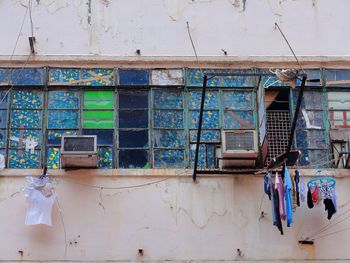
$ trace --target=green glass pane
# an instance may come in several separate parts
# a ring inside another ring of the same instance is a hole
[[[110,129],[114,128],[114,112],[112,111],[84,111],[83,114],[83,128],[89,128],[106,129]]]
[[[114,107],[114,91],[84,91],[84,106],[83,104],[84,109],[113,109]]]

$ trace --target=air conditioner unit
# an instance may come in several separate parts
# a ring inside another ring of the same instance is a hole
[[[258,157],[258,150],[257,135],[256,131],[227,130],[222,132],[222,147],[217,150],[217,154],[220,168],[239,167],[255,167]]]
[[[61,168],[97,168],[98,166],[97,135],[62,135],[61,154]]]

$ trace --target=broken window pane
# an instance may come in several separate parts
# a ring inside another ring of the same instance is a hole
[[[148,128],[148,110],[119,110],[119,128]]]
[[[147,150],[136,150],[132,149],[134,150],[119,150],[119,168],[150,168],[149,159]]]
[[[148,143],[148,130],[128,130],[124,131],[120,130],[119,133],[119,148],[145,148],[149,146]]]

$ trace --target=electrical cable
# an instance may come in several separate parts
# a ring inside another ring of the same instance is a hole
[[[58,201],[58,196],[56,192],[55,193],[55,198],[57,203],[58,209],[60,216],[62,225],[64,232],[65,249],[64,253],[65,257],[64,259],[66,262],[67,258],[67,237],[66,228],[63,215],[62,212],[62,211],[59,200]]]
[[[192,47],[192,48],[194,52],[197,63],[197,65],[201,73],[203,74],[202,69],[199,62],[198,56],[195,45],[194,46],[194,42],[192,38],[190,29],[189,24],[188,20],[187,22],[186,20],[187,28],[187,29],[189,37]]]

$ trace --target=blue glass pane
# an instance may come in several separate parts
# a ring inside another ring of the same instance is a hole
[[[81,85],[92,86],[113,86],[114,84],[114,73],[113,69],[83,69],[81,75],[82,73]]]
[[[240,111],[242,112],[236,111],[226,111],[224,114],[224,128],[227,129],[255,129],[254,121],[253,112],[249,111]]]
[[[1,129],[0,132],[0,148],[4,148],[6,145],[6,131],[5,129]]]
[[[350,70],[325,70],[324,73],[326,81],[326,85],[329,87],[349,87],[350,85],[347,83],[342,83],[342,79],[343,80],[347,81],[350,80]]]
[[[59,169],[60,167],[60,148],[50,148],[48,149],[47,160],[47,168],[50,169]]]
[[[206,168],[206,150],[205,145],[201,144],[199,148],[198,159],[198,168]],[[192,169],[194,167],[194,163],[195,155],[196,145],[194,144],[192,144],[190,149],[191,165]]]
[[[0,109],[7,109],[8,107],[8,102],[10,95],[8,91],[9,90],[1,90],[0,93]]]
[[[21,169],[22,168],[27,169],[36,168],[40,168],[40,151],[35,151],[34,153],[28,152],[24,150],[19,150],[11,149],[9,152],[9,168],[17,168]]]
[[[328,154],[327,150],[316,150],[300,149],[301,151],[301,155],[299,159],[299,165],[301,166],[305,166],[312,165],[315,163],[319,164],[320,168],[325,167],[323,168],[328,167],[330,166]]]
[[[51,129],[71,129],[78,128],[78,124],[79,112],[76,110],[50,110],[46,113],[48,113],[48,128]]]
[[[122,168],[150,168],[149,159],[147,150],[120,150],[119,153],[119,167]]]
[[[126,109],[130,108],[137,109],[148,108],[148,92],[126,92],[120,91],[119,94],[119,108],[122,109]]]
[[[226,91],[228,92],[223,92],[223,99],[224,109],[232,109],[237,110],[241,109],[246,110],[253,109],[253,105],[252,92],[248,91]]]
[[[49,130],[48,133],[48,145],[61,145],[61,141],[62,135],[77,135],[78,133],[78,131],[64,130]]]
[[[113,151],[112,147],[100,147],[99,150],[99,168],[113,168]]]
[[[204,103],[204,108],[207,109],[219,109],[219,99],[218,92],[213,91],[210,91],[206,92],[206,95]],[[200,91],[191,91],[190,94],[190,101],[189,108],[192,109],[200,109],[202,92]]]
[[[182,91],[176,91],[158,90],[154,90],[154,108],[159,109],[183,109],[183,95]]]
[[[154,164],[155,168],[182,168],[185,166],[184,161],[184,150],[173,150],[157,149],[155,150],[154,151]]]
[[[324,100],[322,90],[318,91],[310,91],[306,90],[308,91],[304,91],[303,96],[301,107],[304,109],[319,110],[325,109],[324,108]],[[298,91],[293,91],[293,102],[294,100],[293,106],[295,110],[297,102],[298,95]]]
[[[207,144],[206,146],[207,168],[215,168],[215,145],[211,144]]]
[[[6,128],[7,126],[7,110],[0,110],[0,128]]]
[[[253,87],[257,81],[257,77],[249,76],[240,76],[236,74],[241,73],[252,73],[252,70],[245,70],[223,69],[202,69],[204,70],[196,69],[188,69],[186,73],[186,78],[187,86],[192,86],[203,87],[203,77],[205,72],[210,78],[207,82],[207,87]],[[235,74],[237,76],[215,76],[216,73]]]
[[[326,149],[329,147],[326,143],[326,135],[324,130],[297,130],[296,133],[297,146],[299,149],[308,148],[321,148]]]
[[[128,69],[119,69],[119,84],[122,85],[149,85],[149,72],[148,70]]]
[[[10,77],[11,71],[10,69],[2,68],[0,68],[0,85],[9,85],[10,81]]]
[[[307,128],[313,128],[320,129],[324,128],[324,124],[323,113],[322,111],[313,111],[307,110],[305,113],[301,112],[299,114],[297,122],[297,127],[300,128],[306,129]]]
[[[121,131],[120,129],[119,134],[119,148],[144,148],[149,146],[148,143],[149,139],[148,134],[148,130],[135,130]]]
[[[183,112],[181,111],[159,110],[155,110],[154,113],[154,127],[161,128],[183,128]]]
[[[79,96],[78,92],[70,91],[50,91],[48,96],[49,100],[48,107],[50,109],[78,109],[79,107]]]
[[[83,132],[84,135],[96,135],[97,137],[97,145],[113,145],[113,137],[114,131],[112,130],[88,130],[84,129]]]
[[[20,144],[23,149],[24,149],[26,145],[26,140],[30,140],[38,143],[38,145],[34,148],[36,149],[40,149],[41,147],[42,142],[41,141],[43,136],[41,130],[26,130],[12,129],[10,132],[10,147],[13,148],[20,148]]]
[[[12,78],[11,83],[14,85],[43,85],[44,83],[43,78],[44,80],[44,70],[42,69],[28,68],[24,68],[26,69],[13,69],[12,72]]]
[[[202,124],[202,128],[207,129],[218,129],[219,127],[219,111],[209,111],[207,110],[203,112]],[[191,111],[190,114],[190,128],[193,129],[198,129],[199,119],[199,111]]]
[[[214,130],[202,130],[201,133],[201,142],[220,142],[220,131]],[[193,130],[191,131],[190,132],[190,141],[192,142],[196,142],[197,138],[197,130]]]
[[[80,69],[70,68],[50,68],[49,71],[49,84],[54,85],[78,85],[80,81]]]
[[[18,91],[14,91],[12,102],[12,108],[15,109],[41,109],[43,104],[42,92],[29,91],[21,90],[16,90]]]
[[[154,145],[155,147],[176,148],[184,148],[185,144],[185,138],[184,131],[174,130],[154,130]]]
[[[12,110],[11,115],[11,128],[41,128],[42,119],[41,112],[40,110]]]
[[[120,110],[119,113],[119,128],[148,128],[148,110]]]

